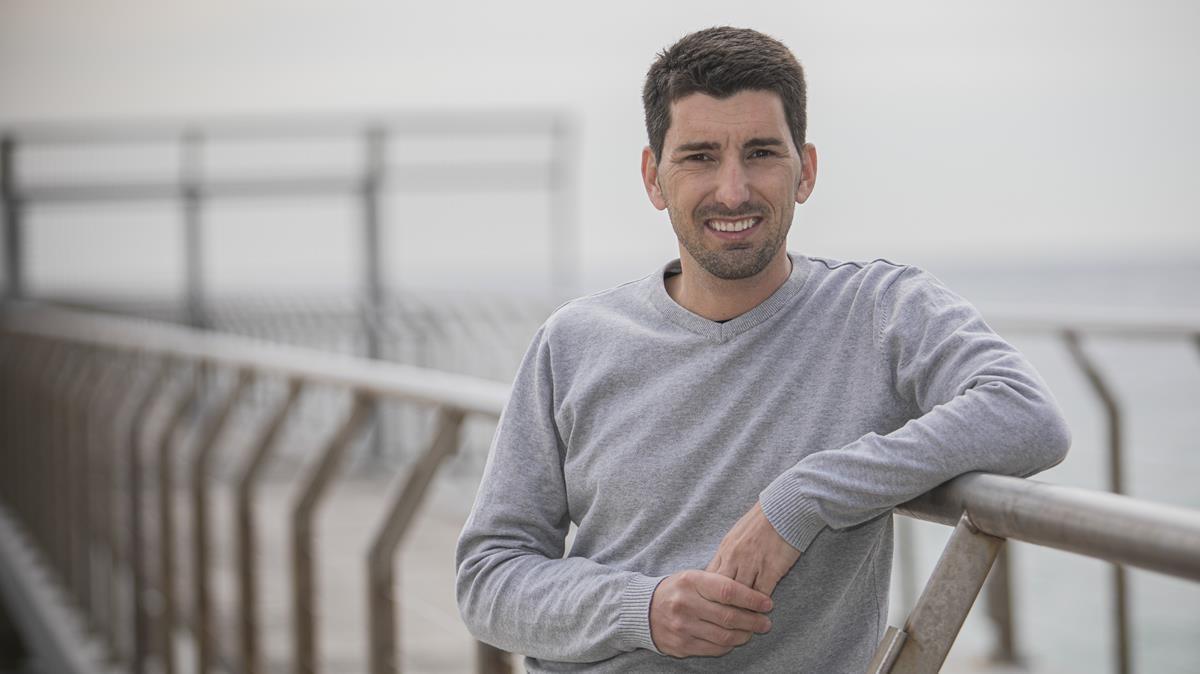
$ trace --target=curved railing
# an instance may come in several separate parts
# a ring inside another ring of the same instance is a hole
[[[219,663],[247,673],[264,672],[258,623],[254,498],[257,481],[304,389],[333,386],[351,392],[352,405],[305,476],[290,515],[294,630],[293,655],[297,672],[319,671],[313,525],[323,500],[353,441],[369,421],[368,409],[376,400],[397,400],[437,409],[437,426],[428,447],[385,507],[367,558],[370,672],[398,672],[393,577],[396,550],[440,464],[457,449],[459,429],[469,416],[498,418],[509,392],[503,384],[458,375],[283,346],[163,324],[27,306],[9,306],[0,316],[1,411],[6,450],[0,457],[0,484],[5,502],[31,534],[98,634],[105,634],[111,651],[129,660],[135,672],[144,672],[152,649],[166,672],[176,671],[176,628],[191,628],[198,671],[209,672]],[[240,641],[235,652],[221,652],[212,636],[210,539],[212,506],[208,497],[213,446],[251,382],[269,376],[287,381],[288,394],[259,429],[237,473],[236,506]],[[170,376],[184,370],[229,371],[235,382],[198,422],[196,448],[189,459],[194,613],[188,620],[178,610],[174,539],[174,440],[197,401],[197,385],[187,386],[182,396],[171,396]],[[146,454],[153,449],[157,457],[158,578],[152,589],[147,554]],[[128,575],[131,639],[119,635],[122,598],[111,592],[97,603],[96,581],[116,589]],[[148,439],[148,417],[168,398],[167,423]],[[494,672],[506,667],[503,655],[481,646],[481,660]]]

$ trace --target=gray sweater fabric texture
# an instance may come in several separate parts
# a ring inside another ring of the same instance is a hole
[[[525,656],[532,672],[864,672],[885,627],[893,544],[891,508],[970,470],[1028,476],[1062,461],[1071,437],[1055,401],[1029,362],[987,326],[977,310],[923,270],[886,261],[844,263],[792,253],[789,279],[763,303],[726,323],[708,320],[677,305],[666,292],[663,277],[679,271],[678,260],[645,278],[567,303],[554,312],[532,339],[494,438],[476,501],[457,545],[457,596],[462,617],[477,639]],[[758,500],[775,530],[803,554],[773,592],[772,629],[722,657],[671,658],[658,652],[650,635],[649,608],[656,585],[669,574],[707,566],[726,532]],[[568,551],[570,525],[577,527]]]

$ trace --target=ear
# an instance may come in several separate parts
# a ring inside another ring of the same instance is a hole
[[[802,162],[801,171],[801,178],[797,186],[796,193],[796,203],[803,204],[812,193],[815,183],[817,172],[817,155],[815,146],[810,143],[806,143],[800,153]]]
[[[659,210],[667,209],[667,202],[658,183],[658,171],[657,162],[650,147],[646,146],[642,151],[641,170],[644,186],[651,203]]]

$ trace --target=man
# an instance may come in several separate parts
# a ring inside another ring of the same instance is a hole
[[[885,628],[892,549],[892,508],[965,471],[1032,474],[1063,459],[1070,434],[1034,368],[989,329],[974,309],[922,270],[889,262],[841,263],[785,251],[794,206],[808,200],[817,174],[817,151],[805,141],[805,88],[800,65],[784,45],[755,31],[717,27],[688,35],[660,55],[647,74],[644,101],[650,144],[642,153],[642,175],[652,205],[667,212],[680,244],[680,258],[649,277],[562,305],[542,326],[525,356],[495,437],[485,475],[458,547],[458,596],[462,615],[477,638],[524,655],[530,671],[653,671],[856,672],[864,670]],[[568,553],[564,543],[572,522],[578,529]]]

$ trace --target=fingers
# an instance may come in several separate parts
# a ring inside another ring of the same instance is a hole
[[[771,629],[770,619],[758,611],[771,610],[770,598],[729,578],[709,572],[690,570],[667,577],[656,589],[650,604],[650,624],[651,636],[657,648],[665,654],[680,657],[692,655],[721,655],[749,641],[755,633],[765,633]]]
[[[700,620],[724,630],[752,633],[767,633],[771,627],[771,620],[763,614],[730,606],[707,602],[702,602],[694,608],[695,614]]]
[[[693,635],[696,639],[721,649],[725,652],[749,642],[753,635],[751,631],[725,629],[709,622],[700,622],[694,627]]]
[[[752,586],[756,590],[767,595],[771,595],[779,582],[788,571],[779,572],[768,567],[759,572]]]
[[[766,594],[724,576],[700,571],[696,578],[696,589],[701,596],[710,601],[751,611],[762,613],[772,610],[772,599]]]

